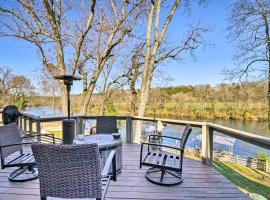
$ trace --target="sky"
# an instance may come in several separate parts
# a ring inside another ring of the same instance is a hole
[[[222,74],[223,69],[234,68],[233,56],[234,50],[232,45],[227,36],[226,28],[228,25],[228,19],[230,15],[230,6],[233,1],[231,0],[209,0],[207,6],[199,6],[193,5],[189,19],[187,23],[194,22],[200,20],[200,24],[209,28],[212,30],[205,34],[204,38],[211,46],[197,52],[195,61],[189,57],[185,58],[182,63],[176,62],[172,62],[165,66],[168,70],[166,70],[173,79],[168,85],[189,85],[208,84],[215,85],[224,82],[224,77]],[[172,23],[168,30],[168,34],[173,38],[177,38],[181,28],[185,23],[183,19],[181,11],[178,11],[173,19]]]
[[[233,60],[233,49],[232,45],[227,38],[226,28],[227,26],[227,20],[230,14],[229,5],[234,1],[230,0],[209,0],[206,6],[199,6],[196,4],[191,4],[191,15],[183,14],[183,10],[181,9],[176,12],[167,32],[169,38],[173,41],[181,40],[182,36],[186,29],[185,28],[187,24],[196,23],[200,20],[200,24],[211,28],[211,31],[205,34],[204,39],[213,45],[197,52],[195,62],[192,58],[185,56],[182,62],[171,61],[162,66],[161,70],[166,71],[171,80],[170,82],[166,83],[168,86],[185,85],[193,85],[208,84],[215,85],[225,81],[221,70],[235,67]],[[15,74],[21,74],[31,78],[36,77],[37,72],[36,71],[41,68],[41,63],[36,49],[28,43],[10,38],[0,38],[0,66],[11,68]],[[75,83],[73,90],[74,93],[81,93],[81,83]]]

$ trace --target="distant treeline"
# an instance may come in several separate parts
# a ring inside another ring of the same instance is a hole
[[[266,88],[266,83],[246,83],[241,85],[237,84],[221,84],[214,87],[209,85],[185,86],[181,86],[158,88],[152,89],[146,112],[146,116],[158,116],[176,118],[208,118],[212,119],[217,118],[221,119],[256,120],[262,121],[267,119]],[[110,115],[123,115],[130,114],[130,105],[131,95],[129,91],[119,91],[114,94],[105,106],[105,114]],[[53,106],[53,101],[56,107],[61,107],[60,98],[56,96],[54,102],[52,97],[36,97],[38,96],[32,98],[29,105],[34,106],[43,106],[41,105]],[[102,94],[96,94],[94,97],[89,109],[89,114],[93,115],[98,113],[99,111]],[[74,113],[79,112],[81,95],[77,95],[72,97],[72,109]]]

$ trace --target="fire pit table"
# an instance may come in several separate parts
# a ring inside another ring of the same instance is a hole
[[[122,168],[122,142],[121,137],[118,139],[113,139],[115,138],[111,135],[105,134],[96,134],[98,135],[81,136],[77,137],[74,141],[74,144],[94,143],[95,143],[99,144],[98,145],[101,156],[101,161],[102,167],[104,166],[107,159],[109,155],[112,150],[115,150],[116,160],[116,165],[117,173],[120,173]],[[110,174],[112,171],[112,169],[110,169]]]

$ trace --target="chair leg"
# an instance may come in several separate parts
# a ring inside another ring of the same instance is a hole
[[[182,173],[183,172],[178,171],[174,171],[165,169],[161,169],[152,167],[153,168],[150,168],[146,171],[145,176],[147,180],[155,184],[165,186],[174,186],[179,184],[183,182]],[[170,175],[166,177],[165,174]]]
[[[21,167],[17,169],[10,173],[9,177],[9,181],[14,182],[23,182],[30,181],[34,180],[38,178],[38,173],[36,173],[32,166],[28,167],[24,166],[25,167]],[[21,175],[27,171],[29,171],[33,174],[32,175],[27,177],[21,178],[20,179],[20,175]]]
[[[47,200],[47,197],[41,197],[41,200]]]

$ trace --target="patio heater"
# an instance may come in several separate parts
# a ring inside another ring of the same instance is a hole
[[[73,85],[73,81],[77,80],[81,80],[81,78],[70,75],[61,75],[59,76],[55,76],[54,78],[59,80],[63,80],[64,81],[64,85],[66,85],[67,90],[67,94],[68,106],[67,104],[68,110],[68,118],[63,120],[62,123],[62,134],[63,144],[72,144],[75,136],[75,119],[71,119],[70,116],[70,96],[71,86]]]

